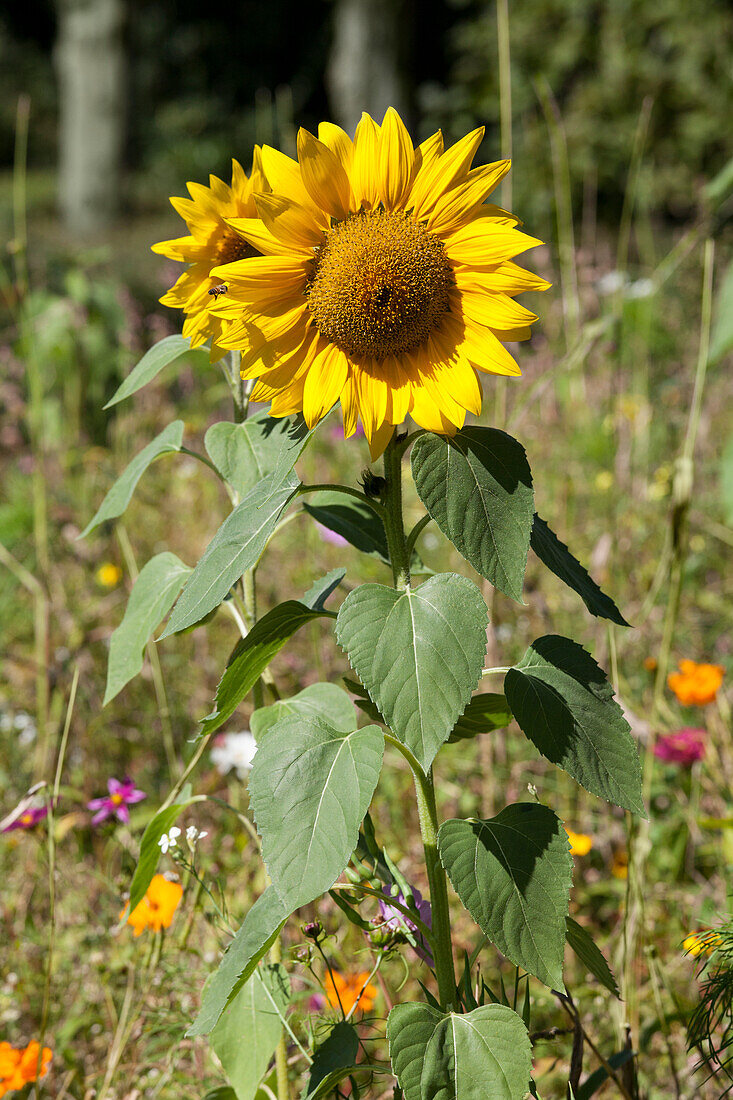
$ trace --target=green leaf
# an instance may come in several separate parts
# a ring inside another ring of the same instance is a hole
[[[203,1100],[237,1100],[237,1095],[231,1086],[218,1086],[204,1095]]]
[[[484,733],[502,729],[509,725],[513,717],[504,695],[497,693],[482,693],[472,697],[463,714],[458,720],[448,739],[449,743],[454,743],[473,738]]]
[[[733,261],[728,267],[716,297],[708,363],[714,363],[721,359],[733,349]]]
[[[142,669],[145,646],[155,629],[170,610],[191,570],[173,553],[166,551],[155,556],[143,567],[132,589],[122,621],[111,636],[108,660],[106,685],[103,706],[112,700]]]
[[[273,480],[274,475],[268,475],[254,488],[230,514],[214,536],[194,570],[176,606],[166,629],[160,637],[163,638],[195,624],[220,604],[231,588],[248,569],[256,565],[283,511],[296,492],[299,483],[295,475],[288,475],[281,484]]]
[[[303,1094],[303,1100],[317,1100],[318,1097],[327,1095],[355,1066],[359,1049],[359,1040],[358,1031],[350,1024],[340,1020],[331,1030],[325,1041],[315,1050],[308,1082]]]
[[[412,450],[411,463],[416,489],[425,506],[442,531],[467,561],[499,590],[521,603],[523,582],[534,512],[532,478],[524,449],[514,438],[499,430],[482,427],[467,427],[450,437],[429,433],[418,438]]]
[[[227,421],[214,424],[207,431],[204,442],[207,453],[221,475],[242,498],[268,474],[275,474],[275,481],[282,480],[293,468],[311,435],[301,415],[275,419],[261,412],[238,424]]]
[[[192,801],[188,796],[159,811],[148,824],[142,838],[139,857],[130,888],[129,910],[130,914],[143,898],[154,876],[161,853],[158,841],[174,825],[180,814]]]
[[[269,886],[250,909],[227,949],[217,969],[207,982],[203,992],[201,1008],[196,1018],[185,1034],[189,1037],[207,1034],[214,1028],[226,1006],[249,979],[260,961],[271,947],[291,913],[284,905],[273,886]]]
[[[254,1100],[258,1087],[265,1074],[282,1032],[282,1021],[290,999],[290,987],[287,973],[281,965],[263,965],[256,969],[251,979],[241,989],[226,1008],[209,1037],[209,1041],[234,1089],[238,1100]]]
[[[336,568],[315,582],[303,596],[302,601],[306,606],[320,610],[324,608],[327,600],[339,585],[345,576],[346,568]]]
[[[293,909],[305,904],[329,889],[344,869],[357,843],[359,826],[367,810],[379,776],[384,746],[383,734],[376,725],[348,732],[337,730],[319,718],[299,715],[285,718],[272,727],[257,748],[249,781],[250,804],[262,839],[263,857],[274,886],[286,907]]]
[[[566,919],[566,938],[569,945],[586,968],[616,998],[620,999],[620,993],[614,976],[604,956],[592,939],[588,931],[569,916]]]
[[[323,491],[313,494],[310,499],[303,502],[303,509],[318,522],[345,539],[352,545],[364,553],[378,558],[389,565],[389,554],[384,526],[372,508],[360,501],[338,492]]]
[[[439,831],[438,843],[441,860],[459,897],[481,929],[505,956],[552,988],[564,991],[562,975],[569,893],[572,881],[572,864],[567,836],[562,823],[549,808],[535,803],[521,803],[508,806],[495,817],[484,821],[455,819],[444,822]]]
[[[258,708],[250,717],[250,729],[258,742],[274,725],[285,717],[298,716],[321,718],[325,722],[341,732],[351,732],[357,728],[356,712],[353,704],[346,693],[336,685],[324,682],[311,685],[289,699],[278,701],[269,706]]]
[[[444,1013],[426,1004],[407,1003],[396,1005],[388,1015],[387,1034],[393,1068],[407,1100],[523,1100],[529,1086],[532,1061],[530,1040],[521,1018],[504,1005],[484,1005],[466,1014]]]
[[[521,729],[545,757],[565,770],[590,792],[631,811],[645,816],[641,786],[641,769],[635,744],[626,721],[603,672],[589,654],[577,643],[556,635],[547,635],[533,642],[519,664],[507,672],[504,684],[507,701]]]
[[[543,519],[535,513],[531,536],[531,547],[539,559],[561,580],[580,596],[591,615],[607,619],[621,626],[629,626],[612,599],[606,595]]]
[[[375,584],[362,585],[349,594],[339,610],[335,636],[368,692],[394,734],[413,752],[426,771],[467,705],[480,678],[486,646],[487,609],[479,591],[469,579],[453,574],[437,574],[416,589],[401,591]]]
[[[96,513],[85,529],[78,537],[83,538],[105,521],[116,518],[124,513],[140,478],[151,463],[164,454],[180,452],[182,442],[184,425],[182,420],[177,420],[168,426],[130,462],[126,469],[109,490]]]
[[[189,339],[179,334],[175,334],[166,337],[159,341],[147,352],[121,384],[113,396],[104,407],[105,410],[115,405],[139,390],[155,378],[167,365],[188,351],[198,355],[204,354],[205,350],[191,349]]]
[[[258,680],[264,670],[293,634],[306,623],[323,616],[325,612],[312,609],[297,601],[291,600],[278,605],[257,621],[248,634],[240,640],[230,656],[226,669],[218,685],[213,711],[203,719],[200,736],[209,735],[217,729],[230,717]]]

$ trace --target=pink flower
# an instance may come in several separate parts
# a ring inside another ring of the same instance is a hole
[[[147,798],[146,794],[140,790],[136,789],[132,780],[127,777],[121,782],[112,777],[108,781],[108,795],[93,799],[87,803],[87,808],[96,812],[92,819],[91,824],[96,825],[113,815],[121,822],[129,823],[130,818],[128,806]]]
[[[1,830],[3,833],[20,829],[27,829],[31,828],[47,817],[48,809],[45,805],[43,806],[29,807],[25,809],[15,817],[7,824],[3,826]]]
[[[348,545],[348,541],[342,536],[321,524],[318,524],[319,532],[322,539],[327,542],[337,546],[344,546]]]
[[[661,735],[654,746],[654,754],[661,760],[689,767],[695,762],[702,759],[705,753],[707,735],[705,729],[689,728],[684,728],[672,733]]]

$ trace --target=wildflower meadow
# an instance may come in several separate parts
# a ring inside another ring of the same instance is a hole
[[[58,243],[34,191],[32,101],[21,96],[15,120],[3,312],[0,449],[7,498],[0,506],[0,597],[3,607],[0,788],[0,1095],[84,1100],[378,1100],[716,1099],[733,1091],[731,608],[726,570],[733,538],[733,450],[730,410],[733,333],[733,160],[698,150],[687,208],[664,171],[664,142],[653,142],[654,96],[640,102],[615,176],[570,121],[590,110],[538,75],[532,84],[535,121],[511,95],[524,81],[528,26],[501,0],[490,13],[497,68],[497,121],[480,119],[486,91],[446,71],[444,93],[361,107],[353,117],[298,104],[298,80],[259,97],[252,125],[218,142],[191,121],[177,159],[140,168],[128,226],[75,229]],[[456,57],[478,74],[483,17],[456,31]],[[388,44],[360,27],[362,53],[386,65]],[[620,179],[616,214],[600,199]],[[345,7],[334,2],[334,57]],[[545,29],[557,45],[570,26]]]

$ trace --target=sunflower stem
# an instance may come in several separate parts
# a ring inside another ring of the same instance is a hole
[[[448,1008],[456,1002],[456,991],[446,874],[439,857],[437,845],[438,821],[432,770],[424,771],[417,759],[405,753],[413,773],[421,835],[423,844],[432,911],[432,943],[439,998],[442,1008]],[[408,543],[405,536],[402,511],[402,474],[401,465],[404,441],[394,434],[386,449],[384,456],[385,487],[382,496],[384,508],[384,522],[395,588],[409,592],[410,580]]]
[[[384,509],[383,519],[393,574],[394,587],[403,590],[409,589],[410,583],[409,558],[404,530],[402,511],[402,485],[401,452],[395,433],[384,452],[384,475],[386,483],[382,498]]]

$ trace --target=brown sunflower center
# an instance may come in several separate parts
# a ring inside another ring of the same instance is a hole
[[[217,264],[222,265],[258,255],[257,251],[242,237],[231,228],[226,228],[217,245]]]
[[[452,270],[441,241],[408,214],[376,211],[355,214],[330,230],[316,255],[314,275],[307,288],[310,312],[320,333],[352,357],[381,360],[390,355],[399,355],[419,347],[436,330],[449,308],[449,291],[454,285]]]

